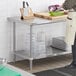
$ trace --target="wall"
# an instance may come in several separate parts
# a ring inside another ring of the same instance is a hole
[[[0,0],[0,57],[5,58],[10,61],[12,57],[10,53],[11,51],[11,47],[10,32],[11,32],[10,29],[10,24],[7,20],[7,17],[15,16],[19,16],[20,14],[19,8],[22,7],[22,0]],[[25,0],[28,1],[30,5],[34,12],[45,11],[49,10],[48,9],[48,7],[47,9],[48,5],[55,4],[61,4],[65,1],[63,0],[37,0],[39,1],[35,0]]]
[[[24,0],[29,2],[31,7],[32,7],[33,11],[46,11],[48,10],[47,6],[48,8],[48,5],[55,4],[60,4],[60,5],[65,1],[63,0],[46,0],[48,1],[44,0],[38,0],[38,3],[37,0]],[[47,10],[45,10],[45,9],[46,9]]]

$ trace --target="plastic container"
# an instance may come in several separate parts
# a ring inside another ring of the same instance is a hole
[[[64,12],[62,11],[55,11],[53,12],[49,12],[50,16],[60,16],[64,15]]]

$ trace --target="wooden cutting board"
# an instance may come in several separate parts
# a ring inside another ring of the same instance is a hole
[[[56,16],[50,16],[50,14],[46,12],[44,13],[34,13],[35,18],[36,17],[40,17],[41,18],[53,20],[53,19],[57,19],[66,18],[67,16],[68,15]]]

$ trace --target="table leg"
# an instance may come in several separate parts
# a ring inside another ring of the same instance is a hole
[[[29,58],[30,62],[30,70],[32,70],[32,63],[33,59],[32,54],[32,25],[30,25],[30,60]]]
[[[32,71],[33,63],[33,58],[31,58],[29,59],[30,63],[30,71]]]
[[[16,25],[14,21],[13,24],[13,52],[14,56],[13,59],[15,63],[16,59],[15,50],[16,44],[16,32],[15,34],[16,30],[16,26],[15,28]]]

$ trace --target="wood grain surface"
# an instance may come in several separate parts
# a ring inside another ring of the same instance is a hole
[[[34,13],[34,16],[37,17],[47,19],[51,19],[49,20],[55,19],[66,18],[67,16],[68,15],[56,16],[49,16],[51,15],[47,12],[43,13]]]

